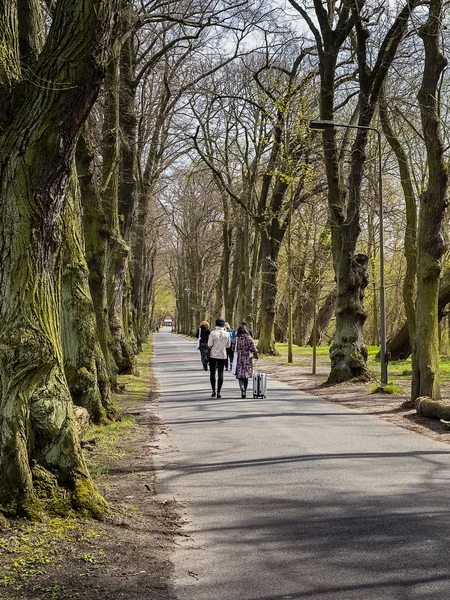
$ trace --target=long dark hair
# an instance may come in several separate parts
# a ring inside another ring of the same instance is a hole
[[[247,326],[242,325],[238,327],[237,331],[237,335],[239,336],[246,335],[250,335],[250,332]]]

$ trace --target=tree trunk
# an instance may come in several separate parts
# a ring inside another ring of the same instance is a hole
[[[230,269],[231,261],[231,250],[233,229],[231,225],[230,227],[228,202],[224,197],[224,214],[225,216],[222,227],[223,231],[223,251],[222,255],[223,269],[223,289],[224,297],[225,317],[231,326],[234,320],[235,289],[232,287],[231,274],[233,269]]]
[[[261,287],[260,331],[259,333],[258,352],[262,354],[274,355],[278,354],[275,348],[275,338],[274,327],[277,308],[277,288],[278,266],[278,258],[280,245],[279,241],[268,235],[263,226],[261,233],[261,270],[262,274]]]
[[[111,385],[115,388],[117,383],[117,367],[110,351],[109,341],[111,336],[108,315],[106,260],[109,233],[99,189],[96,184],[93,169],[94,154],[91,147],[90,140],[89,127],[87,123],[78,141],[76,152],[76,162],[83,209],[83,225],[85,252],[89,275],[89,286],[95,312],[97,328],[97,336],[104,358]],[[106,393],[105,389],[102,394]]]
[[[341,259],[344,263],[343,268],[339,264],[338,273],[338,282],[336,302],[336,330],[334,342],[330,348],[331,370],[327,383],[339,383],[354,378],[367,380],[367,351],[362,334],[362,327],[366,319],[366,315],[363,305],[364,291],[367,284],[367,267],[368,259],[366,255],[358,254],[353,257],[351,268],[343,255]]]
[[[119,61],[117,55],[110,60],[105,86],[106,106],[103,133],[103,205],[108,224],[109,234],[107,253],[107,291],[109,326],[111,334],[110,341],[110,351],[115,361],[118,373],[131,373],[135,362],[133,350],[124,330],[124,314],[123,310],[129,252],[129,248],[121,233],[119,223],[119,162],[120,158],[119,117]]]
[[[32,464],[53,472],[61,483],[71,488],[73,506],[100,517],[106,505],[94,488],[82,455],[75,425],[73,407],[63,365],[61,319],[61,270],[62,266],[61,239],[62,232],[61,221],[68,183],[71,176],[76,139],[97,95],[111,38],[114,2],[85,0],[81,11],[77,0],[61,0],[57,6],[45,48],[34,70],[27,73],[28,79],[9,104],[9,122],[0,132],[0,268],[0,367],[1,371],[0,398],[0,503],[3,511],[38,518],[41,504],[33,484]],[[9,39],[13,47],[16,31],[9,22]],[[0,7],[0,30],[5,28],[4,15]],[[0,86],[5,89],[0,65]],[[52,86],[42,86],[41,81],[52,81]],[[1,52],[0,64],[9,52]]]
[[[390,360],[403,360],[407,358],[411,355],[412,349],[410,341],[408,324],[406,321],[389,341],[388,340],[387,346],[390,356]],[[445,307],[450,303],[450,279],[447,274],[442,280],[439,287],[438,308],[438,318],[440,322],[445,315],[444,312]]]
[[[392,149],[396,156],[399,167],[400,178],[405,200],[406,218],[406,225],[404,243],[404,253],[406,260],[406,271],[403,286],[403,299],[405,308],[407,328],[408,328],[410,345],[411,346],[415,338],[415,319],[417,256],[417,208],[415,196],[406,153],[400,143],[393,130],[390,123],[384,87],[380,100],[380,119],[384,133]]]
[[[441,420],[450,421],[450,403],[439,400],[433,400],[427,397],[419,397],[415,400],[414,405],[417,413],[424,416]]]
[[[95,314],[89,288],[88,273],[82,236],[80,193],[74,169],[68,191],[63,218],[63,236],[64,242],[62,288],[62,332],[64,367],[69,387],[74,403],[87,409],[94,422],[99,423],[109,418],[114,418],[116,412],[111,399],[109,378],[104,357],[98,340]]]
[[[421,89],[418,94],[422,125],[428,161],[428,185],[420,200],[418,248],[418,280],[416,322],[416,336],[413,351],[413,369],[411,395],[412,401],[421,396],[427,396],[434,400],[440,400],[439,364],[438,307],[439,283],[442,257],[445,251],[445,246],[441,231],[447,203],[446,196],[448,181],[448,168],[445,161],[444,149],[440,134],[440,117],[438,103],[438,87],[441,76],[447,62],[440,50],[442,22],[442,0],[430,0],[428,21],[419,29],[419,35],[423,40],[425,51],[425,62]]]
[[[324,336],[329,325],[331,319],[335,311],[336,298],[337,294],[336,289],[333,289],[327,296],[324,301],[318,312],[314,326],[316,330],[316,342],[318,346],[322,345]],[[313,330],[306,345],[313,346]]]

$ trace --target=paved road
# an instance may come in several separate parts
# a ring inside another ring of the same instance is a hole
[[[450,447],[396,427],[376,418],[309,396],[271,379],[267,400],[241,399],[235,378],[227,371],[221,400],[210,398],[209,375],[202,370],[195,344],[163,330],[154,337],[154,365],[161,393],[158,413],[167,426],[167,436],[161,436],[162,451],[157,460],[159,493],[165,498],[175,498],[183,505],[187,537],[179,538],[175,559],[174,592],[177,600],[272,600],[293,599],[322,600],[450,600]]]

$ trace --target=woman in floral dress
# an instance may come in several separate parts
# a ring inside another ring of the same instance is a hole
[[[237,356],[235,376],[239,380],[239,384],[242,398],[246,398],[246,392],[248,384],[248,380],[253,374],[253,370],[252,359],[250,355],[252,352],[256,360],[258,357],[258,353],[253,340],[246,326],[241,325],[237,330],[237,334],[233,343],[233,348],[234,356]]]

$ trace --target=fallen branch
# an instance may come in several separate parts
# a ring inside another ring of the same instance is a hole
[[[446,421],[450,421],[450,403],[439,400],[433,400],[428,397],[424,396],[416,399],[415,403],[415,407],[417,414],[428,417]]]

